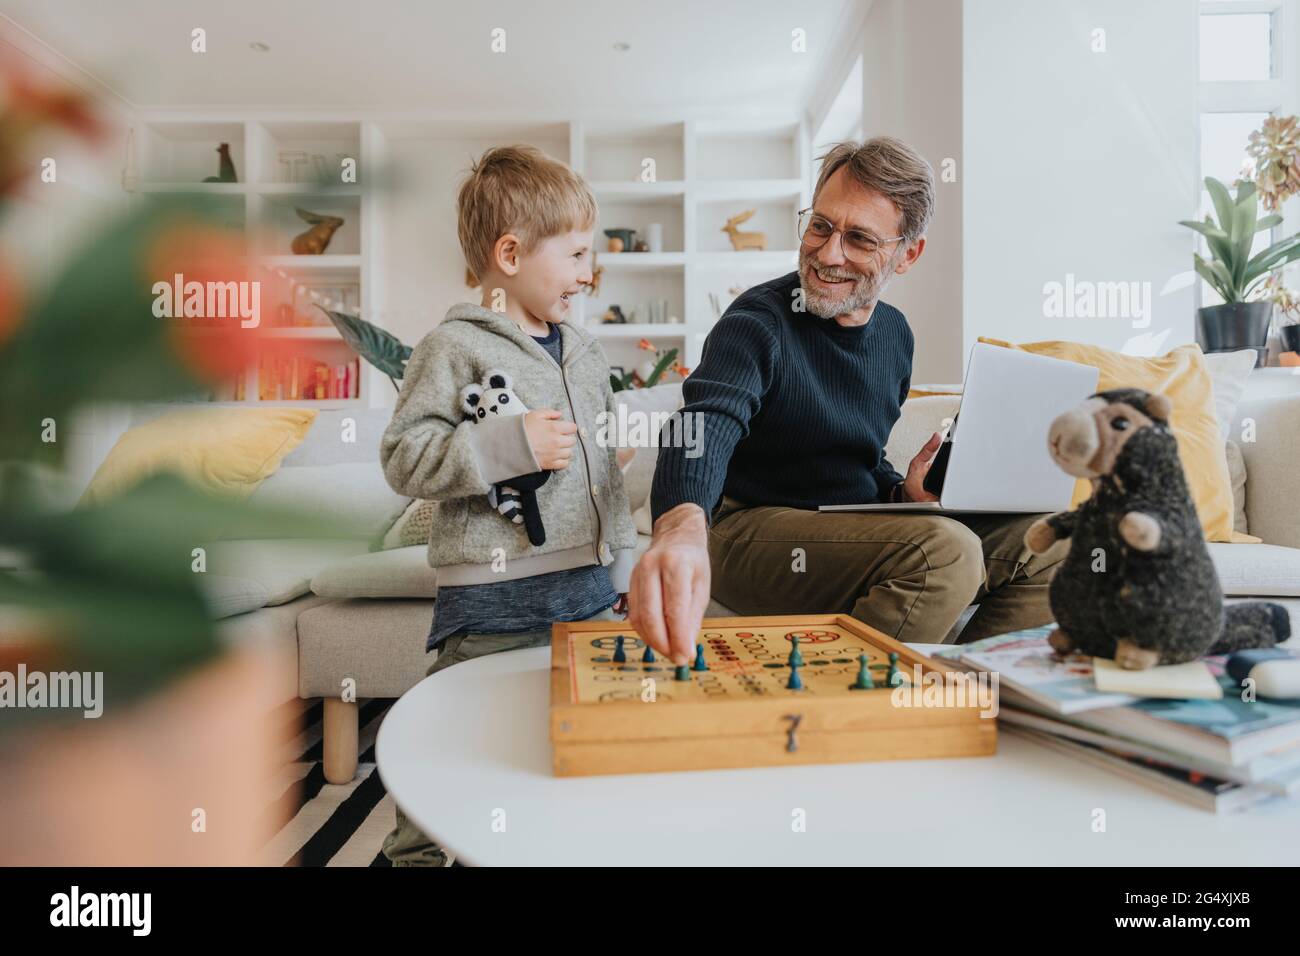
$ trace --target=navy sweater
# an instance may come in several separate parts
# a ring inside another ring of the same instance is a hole
[[[794,308],[799,284],[797,272],[751,288],[737,298],[707,336],[700,363],[683,383],[684,413],[699,413],[698,457],[690,458],[685,447],[667,447],[674,421],[665,426],[651,493],[653,519],[685,501],[700,505],[708,519],[723,493],[749,505],[778,505],[809,509],[825,504],[884,501],[902,478],[884,457],[883,449],[909,390],[914,337],[902,313],[881,301],[866,324],[849,328]]]

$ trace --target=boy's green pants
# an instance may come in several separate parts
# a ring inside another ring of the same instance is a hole
[[[550,646],[552,636],[549,628],[545,630],[514,633],[483,633],[448,637],[439,649],[436,659],[427,671],[429,675],[460,662],[496,653],[524,648]],[[396,826],[385,839],[382,850],[393,866],[449,866],[452,861],[451,854],[441,848],[409,821],[398,806],[396,810]],[[588,619],[622,621],[623,617],[608,608]]]

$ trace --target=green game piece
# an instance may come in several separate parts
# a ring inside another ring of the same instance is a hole
[[[804,661],[798,649],[799,638],[796,634],[791,637],[792,647],[788,660],[788,665],[792,668],[804,666]]]
[[[786,685],[786,689],[797,690],[803,690],[803,685],[799,673],[799,666],[795,665],[791,667],[791,673]]]
[[[704,657],[704,650],[701,643],[697,643],[696,648],[696,654],[692,669],[696,671],[706,671],[709,669]]]
[[[647,644],[642,657],[642,663],[653,663],[657,660],[651,646]]]
[[[682,665],[675,668],[675,680],[680,681],[690,681],[690,672],[688,666]]]
[[[624,649],[624,641],[625,639],[623,635],[616,636],[616,648],[613,655],[613,661],[617,663],[622,663],[626,662],[626,655]]]
[[[888,657],[889,661],[889,668],[886,678],[886,684],[890,687],[898,686],[902,681],[902,676],[897,667],[899,656],[898,652],[891,652]]]
[[[869,670],[868,661],[868,656],[864,653],[859,656],[860,668],[855,682],[851,684],[849,689],[854,690],[866,690],[875,689],[875,685]]]

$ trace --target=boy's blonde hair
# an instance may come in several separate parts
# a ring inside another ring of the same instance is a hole
[[[530,252],[545,239],[580,229],[594,228],[597,217],[597,204],[586,182],[567,165],[551,158],[535,147],[515,145],[488,149],[473,165],[458,194],[458,234],[467,265],[475,277],[481,280],[489,268],[493,246],[502,235],[512,232],[519,237],[525,253]]]

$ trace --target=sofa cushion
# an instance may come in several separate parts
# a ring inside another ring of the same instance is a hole
[[[682,404],[682,383],[670,383],[646,389],[627,389],[614,394],[615,403],[627,410],[624,414],[649,416],[658,413],[662,415],[674,413]],[[623,482],[630,509],[634,512],[648,501],[658,454],[658,433],[647,436],[651,444],[647,447],[638,447],[634,456],[623,471]]]
[[[436,571],[428,565],[428,550],[425,544],[353,556],[326,566],[313,577],[310,588],[318,595],[338,599],[369,598],[434,598],[437,592]]]
[[[249,588],[260,585],[266,594],[265,605],[275,605],[285,603],[310,592],[312,579],[323,567],[347,557],[367,552],[366,542],[346,539],[237,539],[210,543],[205,546],[207,573],[250,581]]]
[[[82,497],[82,504],[99,502],[121,493],[147,477],[163,471],[174,472],[205,491],[243,501],[278,468],[282,460],[303,440],[318,412],[307,408],[197,407],[170,411],[124,432],[95,473]]]
[[[286,467],[316,466],[360,462],[378,463],[381,438],[391,418],[393,408],[377,408],[373,409],[350,407],[342,409],[321,409],[303,441],[283,460]]]
[[[1255,539],[1235,533],[1232,528],[1233,506],[1223,438],[1216,414],[1213,381],[1202,350],[1195,344],[1182,345],[1159,357],[1134,356],[1082,343],[1063,341],[1046,341],[1017,346],[980,336],[981,342],[1094,366],[1099,372],[1098,392],[1121,387],[1135,387],[1162,394],[1173,404],[1168,424],[1177,441],[1177,448],[1206,541],[1251,541]],[[1076,506],[1092,494],[1091,484],[1085,478],[1077,480],[1072,505]]]
[[[1225,455],[1228,465],[1234,507],[1233,530],[1244,534],[1249,533],[1246,505],[1246,499],[1248,474],[1240,445],[1229,439],[1225,444]]]
[[[1210,555],[1218,572],[1224,594],[1232,596],[1300,596],[1300,549],[1268,544],[1242,544],[1208,543]]]
[[[421,499],[413,499],[384,535],[381,544],[381,548],[387,550],[423,544],[427,547],[431,533],[434,502]]]
[[[431,624],[434,602],[429,600],[350,600],[331,602],[311,608],[300,615],[297,622],[299,661],[299,696],[307,698],[339,695],[345,679],[354,680],[357,697],[399,697],[426,676],[428,666],[436,659],[436,652],[425,653],[425,643]]]
[[[395,492],[389,487],[377,460],[364,462],[303,466],[284,465],[262,483],[249,499],[251,504],[297,510],[306,509],[315,511],[348,528],[354,528],[358,537],[366,540],[379,539],[401,515],[410,499]]]
[[[208,606],[209,613],[213,619],[221,619],[265,607],[270,599],[270,592],[262,582],[246,577],[212,573],[204,573],[199,578],[200,587]]]
[[[1248,380],[1257,360],[1257,353],[1252,349],[1244,349],[1230,352],[1206,353],[1203,358],[1211,376],[1215,416],[1223,439],[1227,440],[1239,404],[1245,391]]]
[[[957,412],[960,402],[960,395],[930,395],[906,399],[901,409],[900,416],[892,430],[885,449],[886,458],[900,474],[904,474],[909,463],[935,431],[944,431],[951,423]]]

